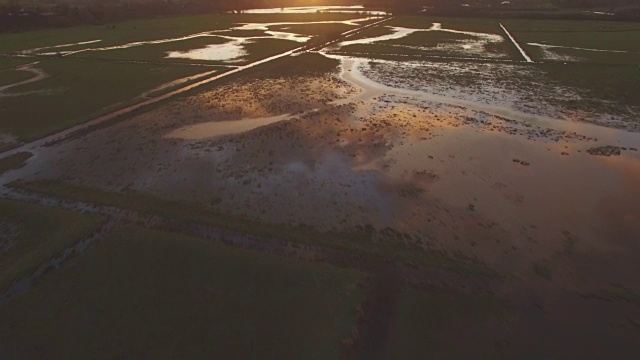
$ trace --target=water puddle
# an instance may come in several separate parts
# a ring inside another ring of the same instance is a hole
[[[212,138],[223,135],[236,134],[248,131],[278,122],[292,119],[292,114],[284,114],[276,116],[257,118],[245,118],[240,120],[220,121],[209,122],[200,124],[187,126],[173,131],[164,137],[168,138],[174,138],[186,140],[199,140]]]
[[[237,39],[227,43],[221,44],[212,44],[202,48],[185,51],[174,51],[168,52],[166,58],[185,58],[195,60],[222,61],[231,62],[241,61],[241,58],[248,54],[242,45],[247,43],[246,37],[243,39]]]
[[[28,94],[34,92],[22,93],[13,93],[9,94],[4,92],[8,90],[15,87],[39,81],[49,76],[42,70],[32,66],[38,63],[33,63],[28,65],[17,68],[15,70],[30,72],[34,74],[34,77],[26,80],[4,86],[0,86],[0,97],[16,96]]]

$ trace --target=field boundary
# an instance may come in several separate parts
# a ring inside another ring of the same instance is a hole
[[[498,23],[502,29],[518,50],[525,60],[525,61],[529,63],[533,63],[534,61],[529,57],[525,51],[519,44],[506,28],[502,23]]]

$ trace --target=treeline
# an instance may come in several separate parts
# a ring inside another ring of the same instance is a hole
[[[640,0],[364,0],[366,7],[371,8],[385,9],[396,14],[417,14],[458,17],[489,17],[549,19],[599,19],[633,21],[640,21]],[[607,12],[607,14],[598,14],[602,12]]]
[[[43,0],[39,2],[31,0],[11,0],[7,3],[0,5],[0,32],[15,32],[43,28],[62,27],[82,25],[104,24],[128,20],[183,15],[211,13],[240,12],[247,9],[298,6],[301,2],[293,0],[150,0],[113,1],[95,0],[78,1],[72,2],[68,0]],[[332,0],[330,5],[350,5],[356,3],[352,0]]]
[[[112,23],[126,20],[207,13],[238,12],[248,9],[299,6],[302,2],[298,0],[102,0],[7,0],[0,7],[0,32],[15,32],[43,28]],[[317,0],[305,4],[340,5],[364,4],[366,8],[386,10],[396,14],[420,14],[463,17],[509,17],[559,19],[581,19],[594,18],[614,20],[640,21],[640,0],[323,0]],[[606,17],[586,11],[588,8],[615,13]]]

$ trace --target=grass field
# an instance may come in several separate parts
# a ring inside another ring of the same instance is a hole
[[[44,262],[62,253],[65,249],[88,236],[98,228],[103,221],[98,217],[82,215],[67,211],[43,207],[7,200],[0,200],[0,249],[0,291],[6,289],[12,282],[25,276],[36,269]]]
[[[275,39],[259,39],[246,45],[246,49],[249,54],[243,58],[245,62],[249,63],[287,51],[302,46],[300,43],[285,40]]]
[[[579,100],[556,98],[557,104],[570,108],[603,112],[617,113],[620,105],[638,108],[640,104],[636,96],[640,91],[640,69],[637,65],[619,66],[607,66],[591,64],[571,64],[567,65],[548,63],[535,65],[546,72],[552,80],[562,85],[571,87],[587,93],[590,97],[585,97]]]
[[[640,46],[637,40],[640,36],[640,31],[623,31],[613,32],[522,32],[514,34],[524,47],[526,51],[532,54],[534,60],[541,61],[555,60],[559,61],[588,62],[604,64],[640,64]],[[545,44],[561,47],[545,48],[530,44]]]
[[[62,198],[134,210],[143,213],[151,213],[169,218],[196,221],[222,229],[226,229],[296,242],[324,246],[370,256],[381,260],[414,261],[422,265],[436,267],[461,274],[472,275],[495,276],[495,272],[484,264],[461,256],[453,256],[435,251],[425,251],[402,240],[383,243],[373,242],[367,232],[335,233],[323,233],[308,227],[297,227],[264,223],[241,217],[219,214],[212,211],[184,203],[166,200],[142,194],[130,193],[116,193],[72,185],[56,181],[40,181],[42,182],[18,183],[13,185],[19,188]]]
[[[128,227],[117,229],[110,239],[96,245],[81,257],[74,258],[53,274],[47,275],[25,296],[17,298],[0,309],[0,353],[5,359],[54,357],[107,359],[120,358],[218,358],[249,359],[258,354],[264,359],[302,358],[307,359],[340,359],[340,341],[348,336],[355,320],[355,308],[362,294],[357,285],[364,277],[363,273],[326,266],[300,262],[245,250],[235,249],[190,238],[180,237]]]
[[[599,32],[615,32],[640,30],[640,24],[632,22],[604,21],[587,21],[565,20],[537,20],[515,19],[504,19],[503,24],[512,32]]]
[[[493,19],[454,18],[421,16],[404,16],[400,17],[397,17],[385,25],[413,28],[427,29],[432,27],[433,23],[441,23],[443,29],[452,29],[461,31],[465,31],[503,35],[503,31],[501,29],[497,20]]]
[[[38,59],[30,58],[16,57],[12,57],[0,56],[0,72],[0,76],[2,76],[2,70],[12,69],[12,68],[29,63],[36,61]]]
[[[524,49],[537,61],[583,62],[605,64],[640,64],[640,44],[637,40],[640,36],[640,26],[636,23],[592,21],[527,20],[506,20],[505,24]],[[545,48],[530,44],[545,44],[559,47]]]
[[[0,87],[20,82],[35,77],[32,73],[24,71],[12,70],[6,70],[0,72]]]
[[[399,39],[381,41],[371,44],[354,44],[345,46],[337,51],[355,54],[366,54],[375,57],[386,58],[391,54],[396,54],[402,56],[409,56],[414,59],[443,56],[450,57],[468,57],[514,59],[518,61],[521,57],[515,48],[509,41],[495,42],[488,42],[481,37],[472,34],[441,31],[431,31],[427,32],[416,32]],[[380,27],[372,28],[356,35],[348,40],[353,40],[390,34],[393,27],[417,29],[428,29],[437,23],[441,23],[442,29],[496,35],[505,37],[497,21],[489,19],[473,19],[439,18],[411,16],[397,17]]]
[[[436,292],[415,290],[408,288],[404,288],[399,296],[396,323],[390,339],[389,348],[389,359],[445,358],[450,359],[464,359],[472,356],[476,358],[495,358],[496,354],[491,353],[494,349],[493,341],[486,341],[480,346],[486,349],[487,353],[475,353],[471,354],[469,348],[462,346],[455,346],[454,343],[469,341],[475,345],[482,339],[488,322],[492,319],[504,319],[509,313],[508,308],[498,299],[483,295],[441,291]]]
[[[100,114],[129,103],[144,92],[169,81],[211,70],[207,68],[192,66],[164,66],[160,64],[136,64],[63,58],[50,60],[37,65],[50,76],[40,81],[12,88],[7,93],[34,92],[26,95],[5,97],[0,98],[0,117],[7,120],[0,123],[0,132],[7,133],[15,136],[21,141],[32,140],[88,120]]]
[[[386,41],[316,49],[233,71],[230,75],[146,105],[46,143],[27,143],[17,154],[0,159],[0,196],[26,201],[0,200],[0,359],[257,359],[369,359],[378,357],[391,359],[550,358],[616,358],[617,353],[640,353],[640,267],[636,259],[640,191],[640,126],[639,25],[627,23],[446,18],[399,16],[344,41],[404,32],[393,27],[428,29]],[[102,40],[95,43],[54,48],[51,52],[178,37],[255,22],[283,22],[266,29],[314,36],[313,46],[355,27],[343,24],[291,24],[287,22],[353,19],[357,14],[235,15],[207,15],[0,35],[0,87],[38,75],[39,81],[0,91],[0,152],[194,82],[193,75],[224,71],[305,45],[301,42],[272,38],[243,40],[205,37],[64,56],[33,55],[32,73],[10,69],[31,59],[4,57],[4,53],[81,41]],[[167,52],[195,50],[230,41],[247,51],[241,61],[228,63],[166,58]],[[500,25],[502,21],[536,62],[526,62]],[[269,34],[249,26],[219,34],[254,37]],[[94,240],[84,251],[64,251],[86,238]],[[62,253],[66,259],[58,267],[49,264]],[[564,48],[538,47],[527,42],[539,42]],[[27,277],[25,288],[10,285]]]

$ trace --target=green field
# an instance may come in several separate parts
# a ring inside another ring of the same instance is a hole
[[[14,68],[18,66],[24,65],[38,60],[37,58],[16,57],[0,56],[0,77],[5,70]]]
[[[450,29],[462,31],[485,33],[504,35],[498,21],[494,19],[455,18],[441,17],[417,16],[404,16],[400,17],[397,17],[384,25],[393,26],[427,29],[432,27],[433,23],[441,23],[443,29]]]
[[[273,31],[281,31],[292,32],[303,35],[314,36],[324,36],[328,34],[342,33],[353,29],[354,27],[349,25],[332,23],[325,24],[319,23],[314,24],[298,24],[276,25],[270,27],[269,29]],[[362,24],[366,24],[366,22],[361,22]]]
[[[618,358],[640,350],[640,267],[636,261],[640,178],[640,24],[615,22],[479,19],[400,15],[343,41],[393,34],[393,27],[431,29],[434,22],[451,31],[418,31],[401,38],[341,47],[339,34],[355,27],[343,24],[289,24],[293,22],[355,19],[358,14],[222,14],[136,21],[0,35],[0,87],[38,76],[41,80],[0,91],[0,153],[0,178],[0,359],[389,359]],[[235,62],[166,58],[168,52],[196,50],[229,42],[241,44],[246,54]],[[267,34],[270,30],[313,36],[303,51],[254,66],[241,66],[306,45]],[[503,23],[536,62],[527,62],[499,24]],[[164,41],[225,28],[220,36],[251,37],[247,42],[212,35]],[[147,100],[146,104],[83,126],[74,126]],[[238,25],[273,22],[268,30],[237,30]],[[122,45],[119,49],[81,51],[74,54],[42,54]],[[168,92],[220,74],[229,75],[172,93]],[[26,59],[17,52],[65,44],[73,45],[34,51]],[[33,61],[33,74],[15,68]],[[29,142],[71,128],[77,131]],[[527,45],[535,42],[564,48]],[[129,44],[155,40],[161,43]]]
[[[92,234],[101,224],[103,220],[94,216],[81,215],[73,212],[37,206],[9,200],[0,199],[0,238],[0,292],[6,289],[14,281],[22,278],[38,268],[44,262],[60,254],[70,246]]]
[[[632,22],[604,21],[564,20],[536,20],[514,19],[505,19],[501,22],[512,32],[538,32],[542,33],[547,32],[613,32],[636,31],[640,30],[640,24]]]
[[[21,189],[65,199],[69,199],[101,205],[114,206],[139,212],[156,214],[167,218],[201,222],[214,227],[307,244],[320,245],[368,256],[383,262],[390,259],[416,262],[422,265],[434,267],[465,275],[496,276],[495,271],[483,264],[472,259],[459,256],[453,256],[435,251],[426,251],[402,239],[390,240],[383,243],[372,241],[371,234],[355,230],[348,233],[320,232],[310,227],[301,226],[297,227],[264,223],[243,217],[221,214],[186,203],[166,200],[147,195],[128,192],[110,192],[68,184],[58,181],[41,181],[39,182],[17,183],[12,185]]]
[[[495,358],[493,339],[483,339],[483,335],[487,330],[487,324],[493,320],[503,321],[509,314],[508,308],[499,299],[484,295],[459,293],[454,291],[423,291],[406,288],[401,291],[398,301],[397,314],[394,330],[389,341],[389,359],[410,359],[433,358],[462,359],[469,358],[471,351],[467,347],[454,345],[469,341],[478,347],[478,339],[482,339],[481,347],[484,351],[480,353],[473,353],[474,358]]]
[[[640,64],[640,26],[636,23],[591,21],[530,20],[529,20],[506,20],[504,23],[524,49],[537,61],[578,62],[605,64]],[[561,47],[544,49],[539,46],[532,45],[528,43],[552,45]]]
[[[576,89],[589,95],[577,100],[565,99],[561,98],[555,99],[556,104],[575,110],[589,110],[599,112],[615,114],[620,112],[620,106],[638,109],[640,105],[636,96],[640,91],[640,67],[635,65],[615,66],[588,64],[569,64],[545,63],[535,65],[545,72],[552,80],[560,85]]]
[[[157,64],[139,64],[85,60],[79,59],[64,58],[50,60],[37,65],[50,76],[40,81],[12,88],[6,92],[10,94],[29,93],[25,95],[4,97],[0,98],[0,117],[5,120],[0,125],[0,132],[14,135],[21,141],[29,141],[77,124],[132,102],[144,92],[172,80],[208,71],[211,68],[192,66],[172,66]]]
[[[129,47],[99,51],[83,51],[61,58],[49,56],[35,56],[30,58],[0,57],[0,69],[7,69],[36,60],[42,60],[35,67],[44,71],[48,76],[42,80],[8,89],[0,99],[0,117],[7,120],[0,123],[0,133],[15,137],[20,142],[27,142],[56,132],[141,100],[136,97],[145,92],[170,81],[212,70],[208,67],[187,66],[187,63],[225,64],[225,62],[174,58],[165,58],[168,52],[203,48],[208,45],[225,43],[231,40],[213,36],[208,36],[151,44],[139,44]],[[248,23],[284,23],[274,26],[274,31],[287,29],[287,22],[326,21],[341,21],[360,17],[354,14],[246,14],[241,15],[223,14],[134,21],[110,25],[46,30],[0,35],[0,54],[37,49],[34,53],[43,53],[117,46],[134,42],[173,39],[209,31],[229,29]],[[252,40],[243,46],[247,54],[231,65],[237,65],[252,62],[299,47],[302,43],[281,39],[265,38]],[[321,37],[354,28],[344,24],[291,24],[302,33]],[[12,84],[27,79],[30,74],[11,70],[0,71],[0,86]],[[264,30],[245,31],[233,30],[222,34],[227,35],[241,33],[245,36],[265,36]],[[76,43],[101,40],[87,44]]]
[[[26,296],[17,297],[0,309],[0,353],[6,359],[31,358],[90,358],[95,359],[134,358],[212,358],[249,359],[258,355],[263,359],[338,359],[341,354],[341,340],[348,336],[356,316],[355,308],[362,296],[358,286],[364,277],[363,273],[286,259],[246,250],[236,249],[200,240],[127,227],[117,229],[110,239],[96,245],[80,257],[73,258],[56,272],[43,277]]]
[[[430,31],[428,32],[416,32],[399,39],[379,41],[372,44],[354,44],[345,46],[336,50],[341,53],[359,55],[365,53],[367,57],[380,58],[387,58],[397,55],[398,60],[408,56],[413,59],[436,57],[455,57],[464,58],[468,57],[494,59],[509,59],[520,60],[520,56],[514,46],[507,40],[498,43],[490,42],[482,44],[479,49],[470,50],[463,47],[468,44],[472,44],[483,38],[471,34],[442,31]],[[368,29],[347,39],[352,40],[391,34],[391,27],[398,27],[418,29],[430,29],[434,23],[440,23],[443,29],[505,36],[497,21],[489,19],[474,19],[440,18],[409,16],[397,17],[380,27]]]
[[[27,80],[35,76],[35,75],[29,72],[16,70],[7,70],[3,71],[0,71],[0,87],[17,83],[23,81]]]

